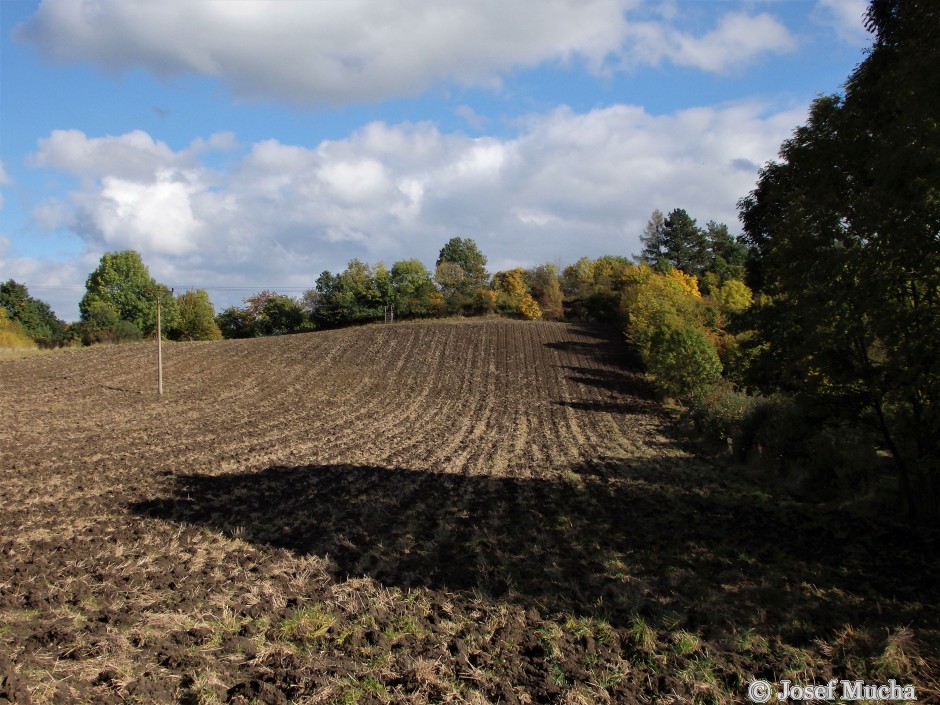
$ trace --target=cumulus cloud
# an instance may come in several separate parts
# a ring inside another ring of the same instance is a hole
[[[143,67],[158,75],[189,73],[220,77],[239,98],[283,100],[301,104],[342,104],[414,95],[441,81],[497,86],[504,72],[551,62],[577,62],[596,72],[618,64],[624,67],[667,61],[712,72],[731,71],[763,53],[787,51],[795,45],[786,29],[769,15],[724,14],[714,29],[698,36],[674,29],[669,15],[661,13],[657,22],[631,20],[631,12],[643,8],[642,0],[559,0],[444,2],[402,0],[391,4],[382,0],[295,2],[276,0],[241,0],[237,2],[213,2],[206,0],[163,0],[159,2],[44,0],[33,17],[13,31],[16,38],[35,44],[48,58],[60,61],[90,61],[111,71]]]
[[[41,139],[32,163],[82,176],[82,185],[67,197],[44,205],[49,224],[64,222],[84,239],[90,253],[127,248],[139,249],[155,274],[169,285],[310,287],[321,270],[339,271],[354,255],[373,263],[415,256],[432,265],[441,244],[454,235],[474,237],[496,268],[508,263],[569,262],[583,255],[630,254],[639,250],[638,237],[652,210],[682,207],[701,220],[722,220],[735,229],[735,202],[753,187],[756,167],[774,156],[781,141],[805,118],[805,109],[773,111],[753,101],[654,116],[637,106],[617,105],[580,114],[566,107],[522,119],[513,138],[478,137],[442,132],[434,123],[370,124],[344,138],[307,146],[267,140],[249,146],[223,170],[208,167],[193,147],[175,152],[143,133],[91,138],[75,130]],[[236,302],[245,292],[215,299],[218,305]]]

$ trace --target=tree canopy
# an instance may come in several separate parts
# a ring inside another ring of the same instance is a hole
[[[102,256],[99,265],[89,276],[86,282],[86,292],[78,305],[83,322],[88,322],[93,310],[103,305],[110,307],[119,319],[135,326],[145,335],[154,334],[156,327],[156,297],[161,296],[161,315],[163,328],[170,330],[176,326],[178,318],[175,300],[168,288],[152,278],[139,253],[132,250],[106,253]]]
[[[5,309],[10,320],[18,322],[25,334],[40,344],[51,345],[63,342],[68,334],[66,323],[60,320],[46,302],[30,296],[26,286],[10,279],[0,285],[0,306]]]
[[[940,371],[936,364],[940,335],[940,76],[940,9],[933,0],[873,0],[868,13],[868,27],[876,36],[870,53],[848,79],[844,96],[825,96],[814,101],[808,121],[781,148],[780,159],[762,169],[756,189],[739,203],[746,236],[754,250],[748,277],[765,294],[755,320],[762,344],[759,382],[766,388],[788,390],[836,415],[865,415],[878,428],[898,467],[910,503],[937,502],[937,477],[940,470]]]
[[[182,292],[177,298],[177,307],[179,316],[177,325],[174,331],[174,337],[184,341],[217,340],[222,338],[222,334],[215,320],[215,311],[208,294],[204,289]]]

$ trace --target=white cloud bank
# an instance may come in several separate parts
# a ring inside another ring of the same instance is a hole
[[[88,61],[115,72],[141,66],[160,76],[188,73],[219,77],[242,99],[274,99],[301,104],[343,104],[416,94],[441,81],[498,86],[501,74],[514,69],[532,67],[548,62],[581,62],[593,71],[669,62],[710,72],[728,72],[766,54],[790,51],[797,45],[789,31],[770,14],[727,13],[716,18],[716,28],[696,36],[661,22],[631,21],[631,11],[644,9],[642,0],[468,0],[460,3],[431,0],[321,0],[313,1],[253,0],[43,0],[36,14],[13,31],[16,38],[35,44],[47,58],[60,61]]]
[[[565,107],[521,121],[515,138],[471,137],[461,133],[442,133],[433,123],[369,124],[346,138],[304,147],[268,140],[248,146],[225,171],[208,167],[201,158],[208,150],[231,148],[232,135],[214,135],[177,152],[143,132],[92,138],[77,130],[57,131],[40,141],[32,165],[78,175],[81,185],[68,195],[38,206],[35,221],[49,229],[65,226],[81,236],[92,259],[107,250],[130,248],[140,251],[156,276],[170,285],[219,286],[311,286],[322,269],[340,270],[351,257],[388,262],[415,256],[432,265],[440,246],[453,235],[475,237],[495,270],[513,263],[570,262],[583,255],[628,254],[638,251],[638,236],[653,209],[684,208],[701,221],[716,219],[736,228],[735,202],[754,186],[757,166],[774,157],[782,140],[805,118],[805,109],[774,111],[754,101],[653,116],[638,106],[617,105],[580,114]]]

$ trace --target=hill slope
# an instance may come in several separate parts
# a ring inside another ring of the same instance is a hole
[[[752,677],[887,677],[885,654],[897,654],[894,676],[927,685],[938,627],[928,594],[937,566],[922,566],[926,543],[874,524],[854,533],[823,523],[812,508],[779,502],[695,457],[683,446],[618,339],[572,325],[489,320],[367,327],[281,338],[170,345],[165,348],[165,398],[156,398],[153,345],[100,348],[0,363],[0,459],[5,481],[0,507],[0,697],[38,702],[445,702],[624,702],[674,693],[703,700],[741,700]]]

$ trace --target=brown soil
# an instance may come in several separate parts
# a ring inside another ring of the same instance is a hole
[[[695,454],[657,403],[618,336],[569,325],[488,320],[369,327],[261,340],[166,345],[164,350],[166,395],[156,398],[153,344],[105,347],[0,362],[0,703],[520,703],[743,702],[752,678],[810,683],[842,678],[916,684],[921,702],[940,702],[937,536],[887,521],[844,516],[770,494],[754,481]]]

